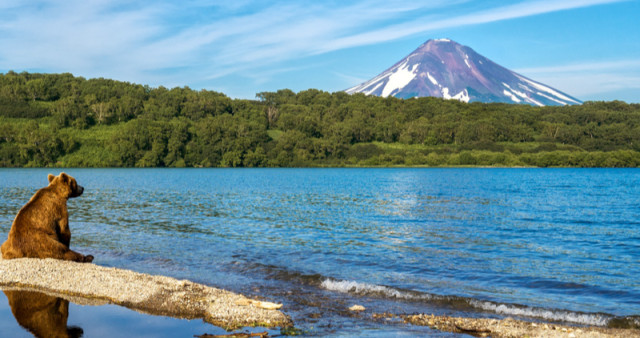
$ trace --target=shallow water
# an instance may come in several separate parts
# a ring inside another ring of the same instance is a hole
[[[67,334],[71,337],[120,337],[124,336],[133,337],[190,337],[207,333],[212,334],[227,334],[224,330],[205,323],[201,320],[189,320],[147,315],[114,305],[90,306],[79,305],[54,297],[37,292],[20,291],[28,296],[20,299],[15,299],[17,291],[5,291],[0,293],[0,325],[2,337],[33,337],[32,333],[39,333],[43,336],[50,336],[63,337]],[[10,307],[6,297],[14,297],[14,308],[16,302],[25,307],[27,301],[31,305],[30,312],[18,311]]]
[[[393,321],[370,321],[370,312],[414,313],[419,312],[481,316],[515,316],[583,324],[606,325],[614,316],[637,322],[640,309],[640,170],[634,169],[66,169],[85,189],[83,196],[69,201],[73,249],[96,257],[94,263],[183,278],[285,303],[284,309],[307,334],[357,335],[428,334],[430,329],[408,327]],[[45,185],[47,173],[59,173],[58,169],[1,169],[0,174],[0,237],[5,238],[14,216],[37,189]],[[356,317],[343,309],[357,303],[369,308],[365,314]]]

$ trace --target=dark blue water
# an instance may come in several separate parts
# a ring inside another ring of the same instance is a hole
[[[395,321],[381,322],[368,319],[370,312],[412,313],[417,312],[479,316],[507,316],[561,321],[579,324],[606,325],[611,318],[619,317],[634,321],[640,313],[640,170],[634,169],[66,169],[86,189],[83,196],[69,201],[73,249],[96,257],[94,263],[183,278],[285,303],[284,311],[292,316],[297,325],[311,334],[416,333]],[[0,170],[0,237],[4,240],[17,211],[46,181],[47,173],[59,174],[60,169],[5,170]],[[367,313],[356,317],[343,310],[354,303],[367,306]]]

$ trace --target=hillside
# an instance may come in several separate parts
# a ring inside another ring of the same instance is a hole
[[[404,100],[392,97],[385,98],[360,94],[330,93],[312,89],[296,93],[289,90],[259,93],[256,100],[236,100],[212,91],[197,91],[187,88],[158,88],[104,79],[86,79],[68,74],[35,74],[10,72],[0,75],[0,167],[246,167],[333,166],[532,166],[637,167],[640,163],[640,105],[621,102],[589,102],[579,105],[556,107],[536,107],[525,105],[470,103],[432,98]]]

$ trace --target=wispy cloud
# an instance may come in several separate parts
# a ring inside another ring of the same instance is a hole
[[[73,0],[62,2],[44,0],[30,3],[3,2],[0,20],[0,69],[46,69],[50,71],[70,71],[87,76],[108,76],[123,79],[132,79],[150,83],[179,84],[189,77],[211,78],[233,73],[250,65],[261,67],[295,50],[290,43],[295,34],[283,34],[282,30],[293,22],[302,7],[298,5],[264,6],[258,11],[243,12],[257,2],[236,1],[233,6],[208,5],[204,2],[192,1],[177,4],[157,2],[152,4],[136,3],[130,4],[123,1],[83,1]],[[320,35],[325,34],[319,27],[314,33]],[[293,31],[299,32],[312,27],[307,26]],[[176,13],[184,17],[175,20]],[[192,6],[186,11],[183,6]]]
[[[625,60],[590,62],[583,62],[563,65],[515,69],[515,71],[524,75],[553,86],[581,98],[588,97],[596,94],[607,93],[618,91],[623,91],[627,92],[632,91],[640,94],[640,60],[636,59]]]
[[[224,30],[225,34],[205,42],[202,38],[203,34],[188,31],[183,34],[194,38],[178,38],[182,41],[198,40],[192,45],[200,45],[204,48],[211,43],[221,47],[217,53],[212,54],[211,61],[222,66],[208,75],[213,78],[230,74],[259,65],[277,62],[349,48],[380,43],[441,29],[493,22],[576,8],[623,1],[624,0],[570,0],[561,2],[555,1],[533,1],[483,10],[477,12],[451,17],[448,9],[468,1],[433,1],[426,5],[416,5],[408,6],[402,2],[363,1],[334,9],[333,4],[326,6],[316,3],[312,5],[306,4],[274,5],[248,15],[218,22],[208,27],[195,29],[213,32]],[[408,21],[403,19],[408,12],[422,14]]]
[[[406,5],[394,1],[386,2],[369,0],[335,8],[321,3],[310,3],[276,4],[268,6],[256,12],[246,15],[218,21],[206,27],[196,27],[181,33],[179,40],[186,41],[202,50],[207,50],[212,46],[211,61],[222,66],[208,76],[222,76],[240,70],[255,66],[288,60],[316,54],[333,40],[344,34],[370,28],[380,24],[397,20],[406,12],[442,6],[443,2],[432,2],[427,6]],[[202,34],[201,31],[214,32],[225,32],[222,34]]]
[[[634,60],[601,61],[597,62],[586,62],[563,65],[526,68],[520,68],[515,71],[525,74],[526,73],[542,74],[559,73],[593,71],[608,71],[615,70],[626,71],[630,68],[635,68],[640,67],[640,59]]]
[[[368,79],[363,77],[359,77],[334,71],[333,74],[345,80],[346,83],[351,83],[349,84],[358,83],[362,83],[368,80]]]
[[[49,71],[71,71],[87,76],[104,76],[153,84],[176,85],[185,84],[185,78],[193,78],[195,83],[243,72],[273,76],[275,71],[265,71],[263,67],[286,70],[290,68],[277,63],[349,48],[375,44],[442,29],[487,23],[576,8],[619,2],[625,0],[604,0],[524,1],[516,4],[490,8],[468,5],[470,0],[439,0],[415,4],[397,0],[361,0],[347,4],[338,0],[322,1],[281,1],[243,0],[211,5],[208,1],[190,0],[181,2],[161,1],[151,2],[115,0],[41,0],[27,3],[9,0],[0,4],[0,70],[17,69],[45,69]]]
[[[442,29],[489,23],[506,20],[577,8],[624,1],[627,0],[584,0],[550,1],[540,1],[526,2],[478,11],[473,13],[443,18],[437,15],[433,15],[398,24],[386,26],[381,29],[367,31],[353,35],[338,38],[331,41],[317,50],[317,52],[326,52],[341,49],[384,42],[418,34]]]
[[[151,7],[141,8],[122,8],[118,1],[68,1],[62,2],[42,1],[20,6],[7,10],[0,17],[4,24],[0,28],[0,43],[3,47],[1,54],[3,61],[2,68],[13,67],[27,69],[31,68],[80,70],[95,69],[109,69],[124,67],[131,61],[144,64],[144,60],[130,60],[129,56],[132,50],[146,43],[161,30],[156,18],[159,11]]]

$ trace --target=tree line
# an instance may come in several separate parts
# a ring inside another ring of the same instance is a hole
[[[295,93],[289,89],[258,93],[255,100],[232,99],[219,92],[181,88],[152,87],[107,79],[87,79],[69,74],[8,73],[0,75],[0,167],[265,167],[320,166],[521,166],[634,167],[640,166],[640,105],[621,102],[588,102],[576,106],[548,107],[494,103],[467,103],[437,98],[401,99],[327,92],[311,89]]]

